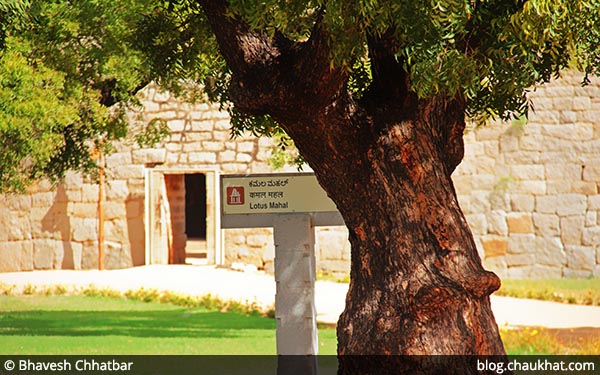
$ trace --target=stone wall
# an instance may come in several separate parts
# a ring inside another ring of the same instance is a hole
[[[581,76],[569,74],[563,78],[539,89],[531,94],[536,111],[530,114],[527,125],[497,123],[468,131],[465,136],[466,152],[465,159],[453,176],[461,205],[466,215],[485,265],[503,277],[600,277],[600,80],[587,87],[580,87]],[[118,145],[115,152],[107,157],[106,230],[106,268],[120,268],[144,264],[146,255],[146,186],[149,171],[158,171],[166,188],[171,213],[170,222],[175,248],[180,249],[186,237],[182,230],[181,189],[173,189],[180,181],[178,174],[217,170],[221,173],[272,173],[269,163],[271,140],[251,137],[230,138],[228,115],[207,104],[187,104],[151,85],[142,92],[145,112],[130,116],[147,121],[159,117],[166,120],[171,131],[170,136],[156,148],[140,149],[127,142]],[[85,269],[97,267],[97,208],[98,186],[71,172],[58,187],[43,182],[29,189],[28,194],[0,197],[0,272],[39,269]],[[258,269],[272,270],[274,254],[271,229],[224,230],[224,262],[254,264]],[[317,266],[323,272],[348,273],[350,252],[346,229],[338,227],[317,228],[316,241]]]
[[[130,118],[146,121],[159,117],[166,120],[171,132],[169,137],[155,148],[141,149],[128,142],[117,145],[114,152],[107,156],[105,216],[105,268],[122,268],[145,264],[145,175],[148,170],[161,168],[165,174],[169,174],[167,194],[172,211],[171,222],[175,248],[180,247],[183,239],[181,231],[181,208],[176,204],[181,198],[182,190],[173,188],[180,182],[174,175],[186,171],[214,170],[216,164],[221,173],[255,173],[272,171],[268,164],[270,140],[244,136],[231,141],[228,115],[216,106],[183,103],[169,93],[160,91],[156,86],[149,86],[141,94],[146,110],[142,113],[132,113]],[[98,186],[76,173],[69,173],[62,183],[56,186],[44,181],[28,189],[26,195],[0,195],[0,272],[42,269],[93,269],[98,267],[98,225],[97,214]],[[224,246],[232,248],[236,237],[234,233],[227,233]],[[267,259],[272,258],[264,248],[253,247],[253,253],[267,254]]]
[[[473,232],[485,265],[503,277],[522,278],[600,277],[600,196],[598,192],[600,184],[600,80],[594,80],[590,86],[581,87],[581,75],[571,73],[529,94],[535,108],[527,123],[497,124],[470,130],[465,137],[466,149],[464,161],[453,176],[461,205]]]

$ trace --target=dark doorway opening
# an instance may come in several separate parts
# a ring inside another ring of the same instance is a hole
[[[207,255],[206,251],[207,217],[207,202],[206,179],[206,175],[198,173],[196,174],[185,174],[185,224],[187,239],[186,254],[186,258],[206,259]]]
[[[206,239],[206,218],[207,214],[206,205],[206,176],[203,174],[185,174],[185,197],[186,201],[185,205],[186,213],[186,233],[188,238],[201,239]]]

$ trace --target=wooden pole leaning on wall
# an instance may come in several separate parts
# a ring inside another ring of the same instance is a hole
[[[98,182],[99,186],[98,193],[98,269],[103,271],[104,267],[104,198],[105,176],[105,168],[104,157],[102,149],[99,147],[97,148],[98,154]]]

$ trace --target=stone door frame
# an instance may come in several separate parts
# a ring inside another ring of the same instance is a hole
[[[158,166],[151,168],[146,168],[144,173],[145,193],[145,200],[144,204],[145,212],[144,222],[145,232],[145,264],[169,264],[169,257],[165,234],[161,232],[161,217],[164,213],[164,204],[161,208],[161,187],[164,182],[164,175],[185,174],[204,174],[206,178],[206,192],[207,210],[206,237],[208,253],[207,263],[219,265],[224,264],[223,239],[220,212],[220,194],[219,183],[221,171],[216,167],[185,167],[181,168],[177,167]]]

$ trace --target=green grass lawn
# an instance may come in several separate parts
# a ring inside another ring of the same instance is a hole
[[[275,332],[276,321],[250,309],[247,313],[238,307],[236,312],[223,312],[223,302],[214,303],[218,308],[192,307],[156,302],[156,293],[149,291],[137,291],[124,298],[78,295],[0,295],[0,355],[21,354],[86,354],[90,355],[131,354],[165,355],[171,354],[219,355],[223,354],[268,355],[276,354]],[[600,354],[599,331],[546,330],[533,327],[518,330],[501,327],[501,335],[508,354]],[[319,333],[319,353],[333,355],[336,351],[336,334],[333,328],[320,328]],[[192,299],[170,296],[169,300],[174,300],[179,303],[192,303]],[[202,302],[212,306],[205,297]]]
[[[587,305],[593,305],[600,306],[600,278],[592,278],[590,279],[557,279],[535,280],[502,280],[502,288],[496,292],[496,295],[508,296],[520,298],[528,298],[565,303]]]
[[[153,302],[147,303],[123,299],[79,296],[35,296],[0,296],[0,354],[210,354],[275,354],[275,320],[255,314],[226,313],[199,308],[188,308]],[[319,354],[335,354],[336,342],[335,329],[319,329]]]

